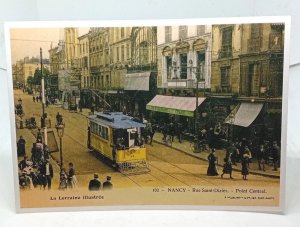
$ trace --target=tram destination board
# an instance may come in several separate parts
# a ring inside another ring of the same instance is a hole
[[[9,75],[12,150],[16,204],[17,212],[29,212],[88,209],[92,210],[125,209],[213,209],[272,212],[283,212],[285,205],[285,190],[287,113],[288,55],[290,24],[290,17],[254,17],[250,18],[194,19],[137,21],[45,22],[16,22],[6,23],[7,61],[10,66]]]

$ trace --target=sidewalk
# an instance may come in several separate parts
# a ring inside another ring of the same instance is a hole
[[[25,128],[23,129],[17,129],[16,131],[17,139],[18,141],[19,136],[23,136],[26,142],[25,148],[26,150],[26,155],[29,157],[27,158],[31,158],[31,151],[32,145],[35,141],[36,143],[36,138],[33,133],[33,131]],[[52,154],[50,160],[50,161],[53,167],[54,176],[52,180],[52,188],[58,188],[59,184],[60,176],[60,170],[57,160],[53,159]],[[18,157],[18,163],[24,158],[22,157]]]
[[[207,158],[209,154],[209,151],[203,151],[198,153],[194,153],[191,148],[191,144],[190,141],[183,140],[180,144],[176,136],[172,144],[172,148],[191,156],[208,162]],[[249,173],[251,174],[258,175],[275,178],[280,178],[280,169],[277,171],[273,171],[271,166],[265,164],[265,167],[266,171],[259,170],[257,162],[255,161],[254,163],[250,163]],[[221,150],[217,149],[215,153],[218,159],[218,166],[223,166],[226,152],[225,150]],[[164,144],[162,141],[162,137],[163,137],[162,133],[156,132],[154,136],[153,141],[157,143]],[[237,163],[237,165],[232,165],[233,169],[237,171],[241,171],[241,163]]]

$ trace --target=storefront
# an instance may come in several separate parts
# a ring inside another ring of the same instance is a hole
[[[268,127],[266,123],[267,118],[266,105],[263,103],[241,102],[232,111],[225,120],[225,123],[229,126],[228,132],[229,140],[235,140],[245,138],[252,141],[252,142],[261,143],[268,137],[267,135]]]
[[[138,118],[148,117],[146,111],[146,106],[149,101],[153,98],[156,93],[156,73],[149,71],[145,71],[147,72],[131,73],[126,75],[124,83],[124,95],[126,96],[127,102],[124,101],[123,111],[133,116],[140,117]]]
[[[183,127],[183,131],[194,132],[195,124],[195,110],[199,117],[199,121],[201,121],[201,117],[205,117],[205,114],[200,114],[202,108],[196,108],[196,98],[194,97],[167,96],[163,95],[157,95],[147,104],[146,109],[150,112],[149,117],[151,121],[156,123],[161,126],[164,123],[180,123]],[[206,98],[202,97],[198,97],[198,107],[202,106]]]

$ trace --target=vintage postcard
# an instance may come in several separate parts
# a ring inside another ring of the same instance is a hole
[[[9,85],[11,92],[12,155],[14,162],[17,210],[22,212],[55,210],[106,209],[214,209],[277,212],[284,210],[288,67],[288,54],[290,23],[290,17],[259,17],[255,18],[239,18],[176,20],[65,22],[33,22],[7,23],[6,30],[8,61],[11,66]]]

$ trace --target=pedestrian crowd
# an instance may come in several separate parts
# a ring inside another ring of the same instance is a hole
[[[43,143],[42,134],[39,128],[36,136],[36,140],[33,144],[31,150],[31,157],[29,158],[26,153],[26,146],[25,148],[26,141],[21,135],[17,143],[17,153],[19,157],[23,155],[23,160],[20,161],[18,165],[19,169],[19,182],[21,188],[34,188],[38,186],[45,188],[51,189],[52,180],[53,176],[53,168],[50,162],[50,157],[49,150],[47,145]]]
[[[232,175],[233,165],[237,165],[237,163],[241,163],[241,173],[243,177],[243,180],[247,180],[247,175],[249,175],[250,163],[254,162],[253,161],[253,153],[257,160],[258,169],[266,172],[266,165],[270,165],[273,167],[272,171],[277,171],[280,166],[280,148],[276,141],[270,142],[266,141],[258,146],[254,146],[251,141],[247,143],[246,139],[244,137],[241,141],[231,142],[227,148],[222,172],[221,177],[223,178],[224,174],[229,174],[230,179],[233,179]],[[219,175],[217,170],[218,160],[217,156],[215,154],[215,148],[212,148],[210,153],[208,157],[209,164],[207,172],[207,176],[215,176]]]

